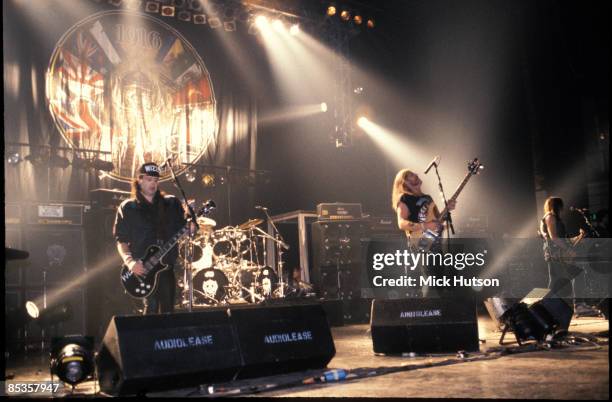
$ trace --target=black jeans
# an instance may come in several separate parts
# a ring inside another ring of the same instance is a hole
[[[174,310],[174,303],[176,283],[172,266],[169,267],[169,268],[159,273],[158,278],[157,288],[153,294],[144,300],[144,315],[163,313],[172,313]]]

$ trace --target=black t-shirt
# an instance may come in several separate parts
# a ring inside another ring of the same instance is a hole
[[[143,256],[148,246],[155,244],[162,244],[168,240],[186,224],[183,209],[179,200],[175,196],[167,195],[162,198],[157,194],[152,205],[135,199],[126,200],[118,207],[113,231],[116,242],[128,243],[133,257],[137,259]],[[176,246],[164,258],[164,263],[174,264],[178,254]],[[158,222],[158,202],[164,202],[164,224]]]
[[[407,194],[403,194],[399,201],[402,202],[408,207],[410,213],[408,219],[410,222],[419,223],[427,221],[427,216],[430,205],[433,201],[432,197],[426,194],[419,196],[411,195]]]

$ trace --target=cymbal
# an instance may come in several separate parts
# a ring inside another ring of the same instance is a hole
[[[216,225],[216,221],[212,219],[205,217],[198,217],[197,220],[198,225],[201,226],[215,227]]]
[[[243,223],[238,226],[238,229],[242,230],[246,230],[254,227],[262,223],[263,223],[263,219],[251,219]]]

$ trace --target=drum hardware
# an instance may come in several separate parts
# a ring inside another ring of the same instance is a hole
[[[241,230],[247,230],[255,227],[264,222],[263,221],[262,219],[251,219],[239,225],[237,228]]]
[[[181,257],[185,259],[185,275],[183,282],[184,299],[189,293],[193,294],[192,304],[187,300],[183,300],[183,305],[198,307],[238,303],[260,303],[272,298],[281,298],[287,295],[285,289],[287,285],[283,279],[283,250],[289,248],[280,235],[272,236],[256,226],[263,223],[263,219],[251,219],[237,226],[228,226],[215,230],[216,223],[211,219],[201,220],[197,221],[200,229],[192,239],[185,239],[181,245]],[[268,240],[273,241],[276,247],[278,264],[277,268],[265,266],[266,256],[266,244]],[[187,257],[193,261],[189,264]],[[264,258],[260,264],[260,257]]]

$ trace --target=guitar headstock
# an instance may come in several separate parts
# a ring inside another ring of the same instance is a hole
[[[196,215],[199,217],[200,216],[206,215],[216,208],[216,206],[215,202],[211,200],[208,200],[204,202],[202,206],[198,211]]]
[[[472,161],[468,162],[468,170],[470,174],[475,175],[479,173],[484,169],[484,165],[481,164],[478,158],[474,158]]]

